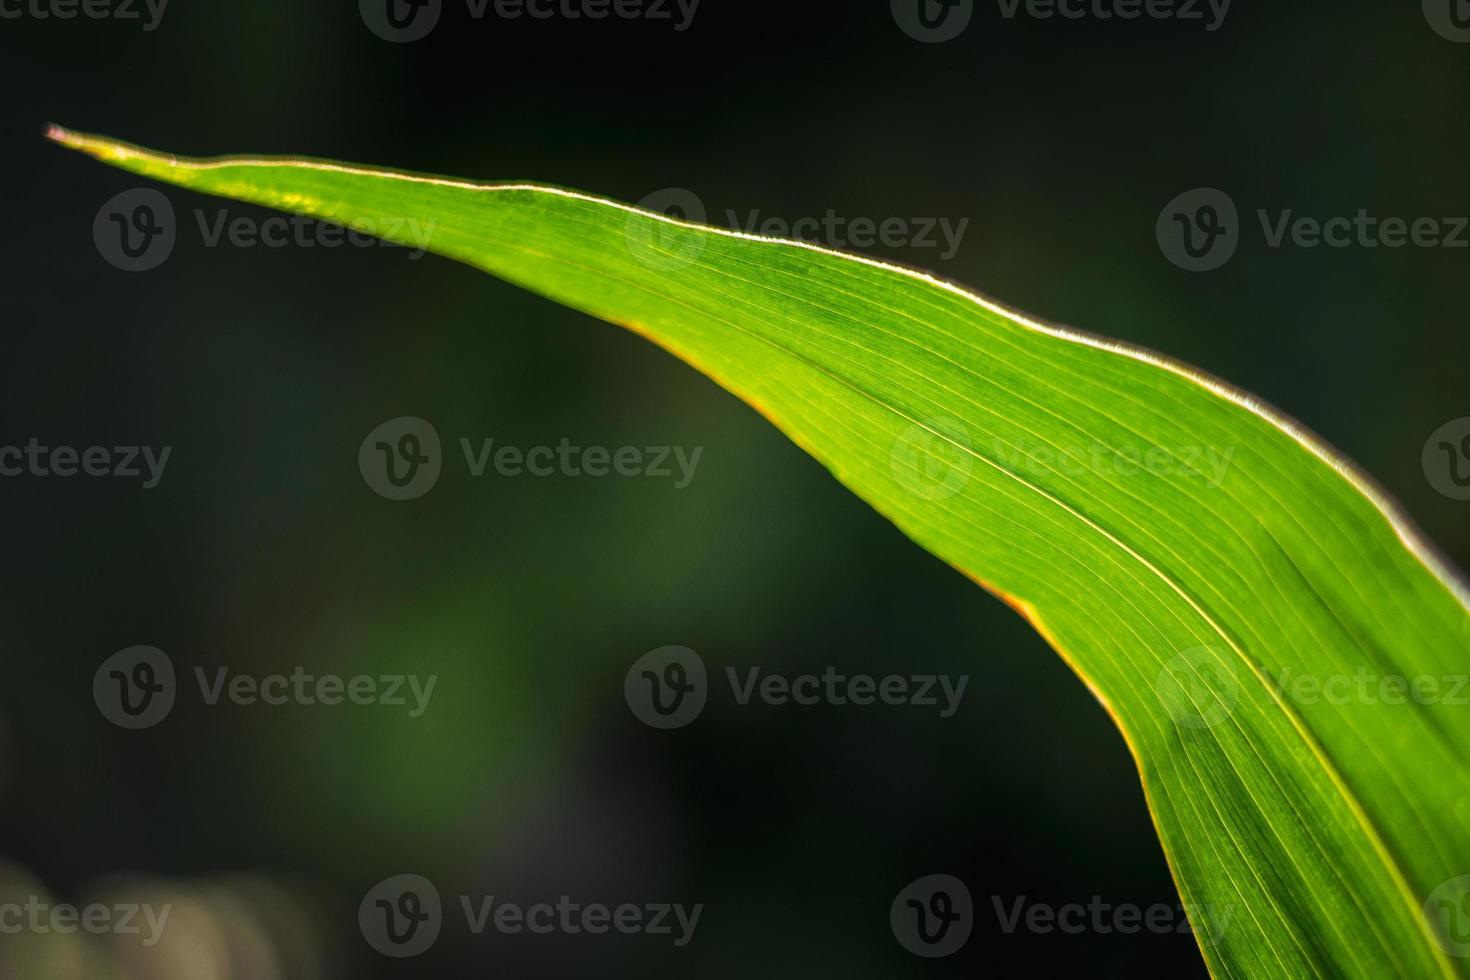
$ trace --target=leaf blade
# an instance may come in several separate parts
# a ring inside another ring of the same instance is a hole
[[[806,245],[693,226],[583,194],[529,184],[488,185],[313,161],[255,159],[185,160],[59,130],[52,137],[127,169],[176,184],[339,221],[433,218],[432,249],[650,337],[745,399],[917,542],[1002,596],[1031,621],[1098,696],[1130,744],[1175,879],[1201,926],[1229,913],[1230,927],[1198,938],[1212,971],[1221,976],[1465,976],[1463,959],[1449,955],[1423,912],[1434,888],[1470,868],[1470,722],[1444,705],[1325,705],[1292,695],[1284,677],[1449,676],[1465,672],[1470,624],[1465,589],[1382,494],[1315,438],[1213,379],[1157,356],[1042,324],[921,273]]]

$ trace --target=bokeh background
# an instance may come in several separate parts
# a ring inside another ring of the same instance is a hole
[[[746,407],[647,342],[447,261],[392,249],[206,246],[193,214],[265,217],[266,211],[168,189],[181,229],[169,260],[145,274],[119,272],[98,253],[91,227],[103,202],[141,181],[45,143],[48,120],[182,153],[291,152],[488,179],[531,178],[634,201],[668,186],[694,190],[711,214],[970,219],[960,250],[873,247],[871,253],[933,269],[1037,315],[1163,350],[1258,392],[1364,464],[1462,568],[1470,563],[1469,505],[1436,493],[1419,462],[1428,434],[1470,411],[1465,295],[1470,249],[1268,248],[1253,214],[1467,216],[1469,49],[1434,32],[1417,3],[1236,3],[1218,31],[1183,20],[1009,19],[985,2],[958,39],[922,44],[901,31],[886,0],[838,4],[703,0],[687,31],[656,20],[476,19],[450,0],[435,31],[413,44],[383,42],[351,2],[173,3],[153,31],[119,20],[0,18],[4,207],[0,444],[173,446],[160,486],[115,479],[4,478],[0,614],[0,900],[172,902],[166,940],[150,951],[116,938],[0,936],[0,972],[31,978],[678,977],[1205,975],[1191,935],[1005,932],[994,903],[1177,903],[1126,747],[1082,685],[1015,614],[906,540]],[[705,904],[694,942],[678,950],[661,937],[470,936],[453,910],[437,944],[415,960],[380,957],[358,932],[357,905],[375,882],[402,872],[430,877],[445,897]],[[664,644],[685,644],[722,669],[970,674],[962,709],[737,706],[718,694],[691,727],[659,733],[635,719],[621,693],[632,661]],[[188,685],[165,723],[133,733],[111,726],[92,701],[92,676],[106,656],[140,643],[192,671],[438,674],[432,707],[418,720],[392,708],[205,705]],[[509,443],[704,447],[695,480],[469,477],[456,455],[458,437]],[[381,421],[407,414],[431,420],[446,443],[446,471],[431,494],[402,504],[374,495],[357,470],[358,443]],[[1161,255],[1154,223],[1165,202],[1200,185],[1229,192],[1246,222],[1237,254],[1213,273],[1184,273]],[[907,882],[933,872],[961,877],[975,898],[974,935],[942,961],[912,957],[889,931],[888,904]]]

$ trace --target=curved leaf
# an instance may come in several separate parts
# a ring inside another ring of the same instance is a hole
[[[408,244],[395,221],[434,222],[430,249],[642,334],[705,372],[760,411],[910,537],[1011,604],[1060,652],[1114,718],[1133,752],[1159,835],[1212,972],[1228,977],[1465,977],[1470,944],[1470,712],[1463,702],[1470,655],[1468,594],[1393,506],[1340,457],[1302,429],[1220,382],[1146,352],[1038,323],[961,288],[910,270],[802,244],[708,228],[571,191],[525,184],[482,184],[307,160],[173,157],[55,129],[52,138],[126,169],[197,190],[366,227]]]

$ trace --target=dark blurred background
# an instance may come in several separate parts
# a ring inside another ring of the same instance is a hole
[[[1152,347],[1224,376],[1293,414],[1364,465],[1462,568],[1470,562],[1469,505],[1436,492],[1420,461],[1429,433],[1469,412],[1466,248],[1270,247],[1254,215],[1464,217],[1470,49],[1417,3],[1238,3],[1213,31],[1205,20],[1006,17],[995,0],[976,3],[967,29],[942,44],[915,40],[886,0],[839,4],[703,0],[684,31],[673,20],[474,17],[455,0],[420,41],[384,41],[353,2],[170,3],[159,20],[37,17],[54,0],[0,0],[4,208],[0,446],[172,446],[162,480],[24,475],[0,479],[4,534],[0,706],[0,902],[170,906],[162,941],[23,930],[0,936],[5,978],[667,977],[1202,975],[1128,752],[1100,706],[1019,617],[908,541],[738,400],[645,341],[445,260],[385,248],[209,247],[195,216],[264,219],[264,210],[166,189],[179,220],[174,251],[150,272],[121,272],[93,241],[104,202],[145,182],[44,142],[48,120],[180,153],[296,153],[486,179],[532,179],[636,201],[669,186],[693,190],[716,224],[737,216],[969,220],[958,249],[878,244],[865,251],[937,271],[1039,316]],[[793,674],[832,666],[849,673],[970,675],[954,717],[916,706],[737,706],[722,679],[727,665]],[[666,936],[470,934],[459,895],[509,902],[703,903],[697,932],[683,948]],[[459,438],[499,444],[704,447],[694,480],[469,476]],[[193,673],[286,674],[437,674],[432,702],[420,718],[388,706],[205,703]],[[623,698],[624,675],[642,654],[671,643],[697,650],[715,681],[707,709],[688,727],[662,732],[640,722]],[[363,436],[400,415],[429,419],[445,443],[442,478],[421,498],[397,503],[372,492],[357,467]],[[440,939],[416,959],[380,956],[359,929],[358,906],[379,881],[405,873],[430,879],[446,905]],[[177,705],[157,726],[130,732],[107,720],[91,692],[104,659],[135,644],[164,650],[179,673]],[[931,873],[957,876],[973,897],[973,934],[951,957],[915,957],[890,930],[889,905],[908,883]],[[1178,269],[1154,237],[1161,208],[1196,187],[1223,189],[1240,209],[1239,249],[1213,272]],[[1170,906],[1169,930],[1006,931],[1002,918],[1023,905]]]

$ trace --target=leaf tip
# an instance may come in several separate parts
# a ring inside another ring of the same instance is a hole
[[[73,147],[77,146],[78,135],[67,129],[55,123],[47,123],[45,133],[46,138],[54,142]]]
[[[88,135],[71,130],[54,123],[48,123],[44,134],[48,140],[71,149],[83,152],[104,161],[119,161],[135,155],[128,146],[106,138]]]
[[[67,148],[84,152],[100,157],[102,153],[101,141],[54,123],[48,123],[45,132],[45,137],[51,141]]]

